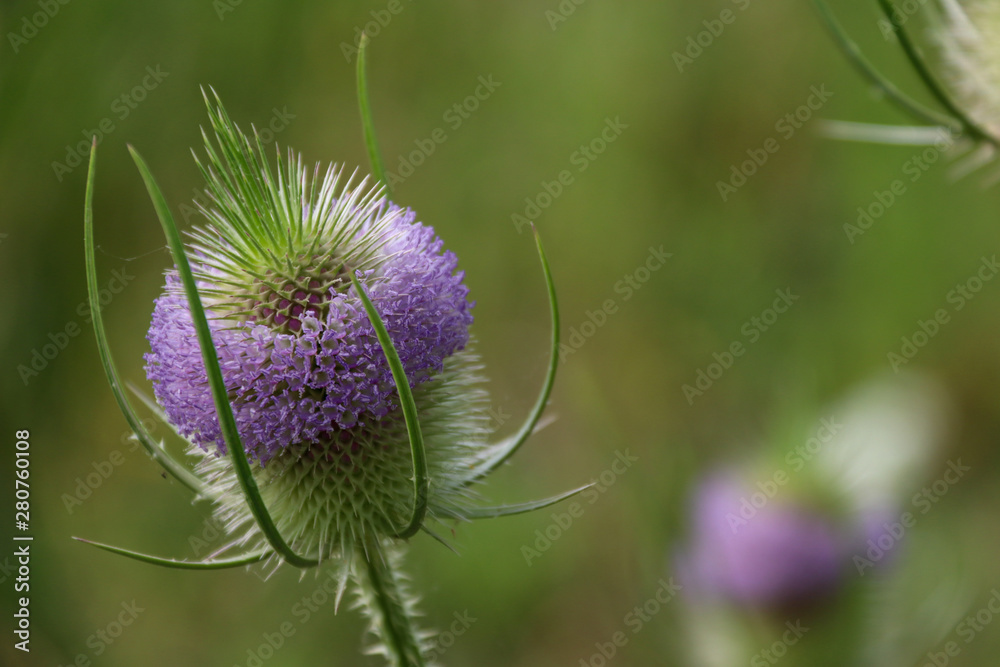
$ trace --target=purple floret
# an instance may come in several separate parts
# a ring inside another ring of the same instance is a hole
[[[323,319],[304,312],[296,332],[282,333],[252,320],[236,324],[231,320],[210,320],[223,375],[246,451],[263,463],[289,444],[317,442],[348,429],[376,423],[396,408],[398,401],[392,375],[361,300],[353,288],[343,293],[331,288]],[[463,272],[457,271],[457,259],[429,227],[415,222],[415,213],[407,210],[384,230],[377,253],[384,260],[361,278],[394,343],[412,387],[442,371],[444,360],[467,345],[472,317]],[[200,447],[225,449],[187,301],[175,270],[167,273],[165,292],[156,302],[148,335],[151,352],[146,354],[146,370],[160,405],[180,432]]]

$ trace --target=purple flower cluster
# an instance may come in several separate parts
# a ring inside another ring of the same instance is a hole
[[[376,424],[394,410],[398,402],[391,372],[359,296],[344,280],[339,287],[330,287],[322,313],[307,311],[295,314],[300,325],[290,330],[261,323],[270,313],[240,322],[232,319],[212,319],[213,338],[241,437],[247,452],[263,463],[288,445],[328,440],[344,430]],[[372,267],[361,278],[395,345],[412,387],[440,373],[444,360],[467,344],[472,318],[467,290],[454,253],[443,251],[443,244],[431,228],[415,222],[415,214],[409,209],[379,230]],[[165,292],[156,302],[148,337],[152,351],[146,355],[146,373],[153,384],[157,400],[180,433],[202,447],[225,449],[187,301],[175,270],[167,273]],[[371,240],[371,232],[365,224],[344,244],[347,250]],[[399,210],[392,205],[381,208],[382,217]],[[205,299],[211,319],[212,303]]]

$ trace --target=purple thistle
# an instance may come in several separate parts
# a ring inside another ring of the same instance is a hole
[[[208,203],[197,203],[209,224],[193,230],[186,248],[146,162],[132,149],[175,260],[152,316],[146,367],[159,407],[136,390],[147,406],[189,441],[188,454],[199,459],[191,473],[150,437],[125,396],[109,352],[99,309],[94,308],[94,328],[105,370],[119,406],[148,453],[201,500],[209,502],[230,543],[202,561],[167,559],[96,543],[101,548],[139,560],[182,569],[221,569],[265,562],[275,570],[285,563],[304,570],[331,564],[339,581],[335,596],[338,605],[350,578],[375,640],[366,652],[383,655],[391,665],[431,665],[432,635],[415,628],[415,600],[398,568],[400,544],[422,530],[447,545],[426,523],[493,518],[541,509],[583,491],[587,486],[545,500],[477,508],[473,486],[504,463],[532,434],[549,398],[558,361],[559,315],[551,273],[537,231],[535,239],[547,286],[552,320],[552,350],[544,385],[527,419],[513,436],[488,444],[490,418],[480,359],[470,348],[471,305],[456,258],[429,227],[416,222],[415,214],[388,201],[383,188],[341,179],[343,168],[306,170],[301,157],[290,150],[273,171],[256,130],[252,141],[230,120],[216,94],[214,102],[205,95],[213,132],[204,132],[206,160],[195,158],[206,180]],[[84,222],[88,285],[92,306],[98,301],[91,214],[95,155],[91,155]],[[367,123],[363,70],[359,56],[360,107]],[[365,134],[380,174],[370,126]]]
[[[264,463],[288,445],[330,440],[343,430],[372,428],[397,407],[395,383],[369,320],[340,263],[318,256],[298,278],[273,291],[261,285],[238,321],[225,317],[226,309],[212,322],[213,336],[241,436],[248,453]],[[447,358],[467,345],[472,317],[462,272],[457,271],[457,259],[429,227],[416,222],[416,214],[383,201],[370,212],[376,223],[358,226],[352,239],[346,242],[349,256],[351,247],[370,246],[362,281],[394,341],[412,387],[440,373]],[[148,337],[152,351],[146,355],[146,370],[160,404],[180,433],[203,448],[225,449],[187,301],[175,271],[168,271],[164,293],[156,302]],[[227,284],[211,285],[212,264],[193,260],[205,292],[226,292]]]
[[[382,188],[348,177],[340,166],[307,168],[297,153],[278,154],[274,170],[259,144],[242,133],[219,104],[207,103],[217,148],[205,132],[205,162],[195,157],[206,179],[207,202],[198,208],[209,224],[191,229],[187,255],[206,316],[234,423],[262,501],[290,548],[319,560],[340,556],[345,568],[357,550],[382,537],[398,535],[418,515],[436,519],[459,516],[470,495],[470,473],[487,453],[488,412],[478,357],[470,349],[471,304],[457,260],[430,227],[417,222],[415,213],[389,202]],[[247,547],[271,544],[244,496],[245,481],[233,464],[222,433],[198,335],[179,273],[171,269],[153,314],[145,369],[167,420],[188,441],[220,521]],[[383,324],[410,388],[407,410],[419,424],[419,453],[414,453],[410,429],[386,352],[372,321]],[[375,313],[369,313],[361,294],[366,294]]]

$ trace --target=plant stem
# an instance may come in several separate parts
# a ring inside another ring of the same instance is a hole
[[[369,631],[377,638],[378,644],[371,649],[372,653],[382,654],[391,667],[431,667],[424,658],[425,636],[415,625],[415,600],[406,585],[405,579],[398,569],[399,553],[391,548],[376,544],[369,544],[368,548],[359,552],[358,557],[364,563],[355,568],[354,575],[358,590],[360,606],[370,621]]]

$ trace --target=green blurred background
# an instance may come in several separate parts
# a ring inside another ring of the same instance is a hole
[[[981,173],[955,182],[943,160],[928,170],[853,244],[843,230],[919,149],[839,143],[821,138],[819,117],[888,122],[904,120],[873,95],[841,58],[807,2],[583,2],[553,28],[551,2],[400,2],[401,11],[372,37],[369,73],[376,127],[389,171],[439,126],[448,137],[394,192],[458,254],[477,304],[474,330],[490,374],[493,402],[510,430],[533,402],[546,363],[547,307],[531,236],[511,220],[564,169],[575,179],[537,218],[555,272],[567,338],[610,298],[618,309],[564,360],[550,410],[559,417],[483,490],[498,502],[535,498],[585,483],[605,470],[625,448],[640,459],[529,567],[520,549],[553,521],[548,512],[458,527],[458,556],[421,535],[408,561],[430,627],[446,628],[457,611],[477,619],[443,658],[448,665],[577,665],[622,627],[624,614],[653,595],[679,542],[687,492],[698,473],[721,461],[744,458],[790,413],[815,414],[870,376],[891,372],[886,355],[946,302],[946,294],[998,250],[1000,194],[983,186]],[[99,279],[107,283],[117,269],[133,276],[104,312],[122,375],[141,382],[146,327],[169,262],[157,221],[125,144],[141,150],[177,213],[200,182],[190,153],[206,120],[199,85],[214,85],[238,124],[267,126],[278,111],[289,120],[276,137],[311,160],[367,166],[354,93],[354,69],[341,50],[386,2],[77,2],[65,4],[25,43],[11,43],[38,2],[0,4],[0,313],[4,490],[10,488],[14,430],[32,430],[32,653],[23,656],[5,631],[0,662],[13,665],[69,665],[81,654],[101,665],[247,665],[249,649],[289,620],[297,631],[266,665],[378,665],[360,654],[362,621],[329,602],[304,623],[291,610],[318,582],[286,569],[265,582],[248,572],[192,573],[156,569],[72,542],[74,534],[156,553],[194,558],[190,536],[204,536],[207,512],[124,440],[127,428],[106,385],[85,312],[82,224],[85,168],[55,169],[107,117],[115,127],[100,144],[95,203]],[[1000,577],[997,554],[1000,297],[1000,281],[986,285],[907,366],[935,374],[950,395],[955,417],[939,462],[959,456],[974,469],[913,532],[913,552],[936,547],[960,560],[977,609]],[[687,608],[680,600],[656,616],[609,664],[638,666],[688,664]],[[690,404],[681,389],[713,361],[785,287],[801,298],[704,394]],[[919,95],[918,83],[877,29],[875,3],[838,3],[841,17],[885,70]],[[716,184],[772,136],[780,149],[724,203]],[[737,18],[681,72],[674,56],[726,8]],[[774,126],[822,84],[834,95],[789,139]],[[1000,646],[1000,626],[988,629],[948,664],[993,665]],[[627,299],[614,287],[660,247],[673,256]],[[59,332],[74,324],[82,331],[36,376],[18,372]],[[583,172],[572,154],[600,134],[609,117],[627,126]],[[815,632],[786,664],[820,664],[838,645],[833,633]],[[122,462],[82,503],[68,508],[63,497],[112,455]],[[456,129],[445,113],[476,91],[480,75],[501,83]],[[110,646],[89,639],[132,600],[144,610]],[[937,585],[943,565],[924,557],[929,564],[909,567],[915,597]],[[147,78],[147,66],[168,74],[132,109],[115,102]],[[9,620],[11,579],[3,582],[4,614]],[[926,636],[923,655],[944,637]]]

